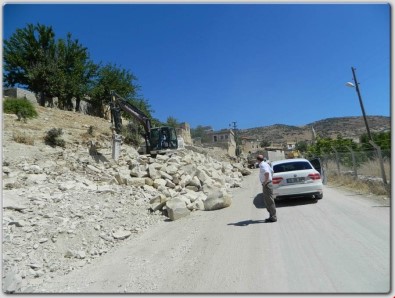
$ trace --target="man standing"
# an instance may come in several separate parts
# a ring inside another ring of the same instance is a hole
[[[264,159],[263,155],[259,155],[258,154],[257,159],[259,163],[259,170],[260,168],[259,178],[263,188],[263,196],[266,207],[270,215],[271,216],[264,221],[266,222],[275,222],[277,221],[276,212],[276,208],[275,203],[273,197],[272,174],[272,170],[268,163],[264,161]]]

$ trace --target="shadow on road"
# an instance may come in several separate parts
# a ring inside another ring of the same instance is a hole
[[[305,205],[311,204],[315,204],[317,203],[317,199],[310,198],[306,197],[298,197],[296,198],[288,198],[277,200],[276,199],[276,204],[275,202],[277,208],[287,207]]]
[[[302,197],[298,198],[288,198],[280,199],[275,201],[276,207],[277,208],[287,207],[296,206],[302,205],[313,204],[317,203],[317,200],[312,198],[305,197]],[[253,203],[257,209],[266,208],[263,198],[263,195],[264,194],[260,193],[255,196]]]
[[[242,226],[247,226],[251,224],[268,223],[264,221],[266,220],[244,220],[246,221],[242,221],[235,223],[230,223],[227,225]]]

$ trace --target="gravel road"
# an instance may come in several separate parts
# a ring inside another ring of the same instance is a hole
[[[235,189],[232,206],[221,210],[206,212],[196,212],[187,217],[173,222],[169,221],[161,222],[149,230],[81,269],[55,278],[41,288],[40,293],[388,293],[390,289],[390,210],[388,200],[377,200],[329,186],[324,186],[324,199],[317,201],[308,199],[286,200],[277,203],[278,223],[263,223],[268,214],[262,202],[257,170],[253,170],[253,174],[244,178],[243,188]]]

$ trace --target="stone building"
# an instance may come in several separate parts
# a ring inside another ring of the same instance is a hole
[[[190,130],[190,126],[188,123],[184,122],[179,125],[179,128],[177,128],[177,135],[181,136],[183,139],[185,144],[188,145],[192,145],[193,142],[192,141]]]
[[[260,147],[259,139],[252,137],[245,136],[240,138],[241,140],[241,145],[242,153],[248,154],[254,152],[256,152]]]
[[[38,100],[35,94],[32,92],[28,90],[20,88],[3,88],[3,97],[16,98],[24,98],[35,104],[38,104]]]
[[[206,137],[204,143],[202,139],[202,145],[205,147],[218,147],[223,149],[229,156],[234,157],[236,156],[236,144],[234,131],[231,129],[222,129],[224,130],[216,131],[211,131],[206,133]]]

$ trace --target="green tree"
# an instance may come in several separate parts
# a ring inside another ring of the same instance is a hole
[[[207,133],[208,132],[213,130],[211,126],[205,126],[199,125],[195,128],[191,128],[191,136],[193,139],[200,138],[202,142],[210,142],[210,139]]]
[[[26,121],[28,119],[35,118],[39,115],[38,114],[33,105],[33,104],[26,99],[16,98],[8,98],[3,101],[3,109],[4,113],[14,114],[17,115],[19,121],[22,120]]]
[[[376,132],[371,133],[372,138],[374,143],[378,145],[381,148],[383,156],[390,157],[391,149],[391,132],[389,131],[385,131],[387,132],[383,132],[375,133]],[[368,137],[367,132],[360,137],[361,150],[369,152],[370,150],[369,156],[371,157],[375,154],[375,150],[373,146],[369,143],[370,139]]]
[[[113,64],[108,64],[104,66],[99,66],[97,74],[91,92],[91,102],[93,105],[95,110],[94,113],[98,116],[103,117],[104,113],[104,107],[110,100],[110,91],[114,90],[119,95],[127,100],[131,100],[136,97],[139,86],[135,84],[136,78],[130,71],[123,69]]]
[[[336,139],[328,138],[329,137],[324,138],[318,137],[316,140],[315,144],[308,146],[307,155],[309,157],[322,156],[327,155],[331,155],[333,152],[333,147],[337,152],[341,153],[340,162],[348,166],[352,165],[352,157],[349,148],[353,150],[356,156],[356,162],[360,163],[366,159],[366,154],[360,151],[360,147],[353,140],[344,138],[339,134]]]
[[[62,75],[61,80],[62,84],[58,89],[58,96],[61,107],[68,110],[72,110],[72,99],[76,98],[76,111],[79,111],[80,101],[89,91],[89,89],[92,84],[98,68],[99,67],[89,60],[89,54],[87,48],[82,46],[77,39],[72,41],[71,33],[67,33],[67,40],[59,39],[57,45],[57,54],[58,64],[61,70]]]
[[[56,86],[60,84],[61,80],[60,71],[55,58],[56,51],[55,38],[55,34],[52,28],[39,24],[35,25],[29,23],[25,28],[17,30],[9,39],[4,41],[4,51],[3,56],[4,60],[4,85],[13,87],[17,85],[24,86],[41,96],[40,104],[45,106],[45,98],[53,96],[56,90]]]
[[[180,124],[178,120],[175,118],[171,116],[170,116],[167,118],[166,125],[174,128],[178,128]]]
[[[295,149],[300,151],[301,152],[306,152],[308,148],[308,145],[306,141],[300,141],[296,143],[295,148]]]
[[[191,134],[191,138],[203,138],[205,130],[203,126],[201,125],[199,125],[195,128],[191,128],[190,130]]]
[[[261,148],[268,147],[272,144],[270,142],[266,140],[262,140],[260,143],[260,146]]]

